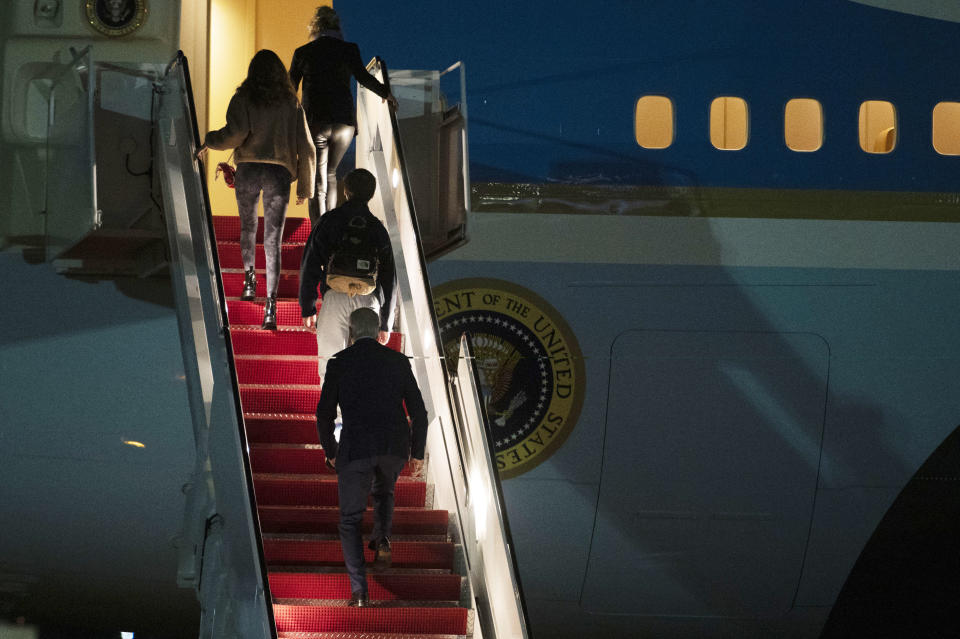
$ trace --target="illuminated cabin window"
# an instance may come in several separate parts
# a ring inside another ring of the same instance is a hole
[[[748,109],[747,104],[743,99],[736,97],[718,97],[713,100],[710,109],[710,139],[713,146],[721,150],[740,150],[746,146],[748,137]]]
[[[942,155],[960,155],[960,102],[940,102],[933,109],[932,137],[935,150]]]
[[[798,98],[787,101],[784,113],[784,137],[787,147],[794,151],[803,152],[811,152],[816,151],[822,146],[823,138],[823,112],[821,104],[816,99],[802,98]]]
[[[663,149],[668,147],[673,143],[674,129],[674,113],[672,100],[664,96],[644,96],[637,101],[635,112],[635,138],[638,145],[648,149]]]
[[[876,154],[890,153],[896,147],[896,112],[892,103],[885,101],[866,101],[861,104],[859,112],[859,140],[861,148],[867,153]]]

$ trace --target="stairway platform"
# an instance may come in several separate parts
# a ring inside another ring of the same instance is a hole
[[[53,263],[57,272],[62,274],[91,276],[98,275],[111,277],[132,276],[143,278],[161,275],[167,278],[168,262],[166,233],[164,229],[134,229],[100,228],[91,231],[71,248],[57,256]]]

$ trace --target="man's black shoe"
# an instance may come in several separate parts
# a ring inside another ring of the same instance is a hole
[[[370,605],[369,599],[367,593],[358,591],[351,594],[351,598],[348,605],[352,607],[366,607]]]
[[[369,542],[368,547],[375,552],[374,569],[387,569],[391,567],[392,563],[392,554],[390,544],[388,538],[383,538],[378,541],[372,540]]]

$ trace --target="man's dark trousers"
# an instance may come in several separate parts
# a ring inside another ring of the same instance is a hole
[[[338,490],[340,509],[339,533],[352,592],[366,592],[364,548],[361,529],[363,516],[369,495],[373,494],[374,516],[373,540],[389,538],[391,531],[395,483],[407,460],[393,455],[381,455],[373,457],[351,460],[343,465],[337,464]]]

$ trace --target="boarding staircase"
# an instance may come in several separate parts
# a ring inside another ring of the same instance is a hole
[[[350,593],[339,542],[336,476],[326,470],[313,416],[321,389],[317,375],[315,335],[302,326],[297,297],[299,260],[310,229],[308,220],[288,219],[283,238],[277,332],[260,330],[264,281],[262,246],[257,246],[258,300],[240,301],[243,274],[239,248],[239,218],[232,216],[212,217],[201,167],[193,158],[198,142],[186,59],[179,54],[157,84],[155,108],[158,142],[154,160],[160,172],[171,253],[170,259],[197,449],[197,464],[189,486],[181,542],[180,584],[196,589],[203,610],[200,637],[414,639],[420,637],[528,637],[522,597],[468,338],[464,336],[455,373],[445,364],[427,279],[424,255],[396,115],[363,89],[358,97],[357,163],[377,175],[379,187],[370,209],[384,221],[393,242],[401,302],[390,346],[409,355],[429,412],[426,480],[415,480],[405,471],[397,483],[392,568],[368,573],[372,607],[348,607]],[[445,106],[428,108],[448,130],[459,115]],[[445,248],[464,240],[463,228],[439,235]],[[419,73],[406,77],[409,83],[431,83],[439,76]],[[370,70],[389,84],[385,66],[377,59]],[[465,144],[465,136],[454,131],[443,144]],[[465,199],[465,185],[447,191]],[[431,95],[421,87],[412,94]]]
[[[293,218],[285,226],[278,305],[278,331],[261,331],[265,274],[262,243],[257,245],[259,299],[249,302],[238,299],[244,281],[239,244],[239,217],[217,216],[214,223],[249,452],[277,630],[282,638],[295,633],[347,632],[388,633],[380,636],[465,636],[468,632],[468,607],[461,599],[464,578],[454,571],[454,545],[448,533],[449,512],[428,507],[426,483],[403,472],[396,487],[396,513],[392,541],[394,561],[391,570],[369,573],[371,608],[346,607],[351,594],[339,542],[336,474],[325,467],[323,451],[319,444],[314,413],[320,394],[314,332],[303,327],[297,298],[300,257],[309,231],[309,220]],[[395,333],[388,344],[401,351],[401,334]],[[364,533],[371,531],[372,521],[369,510],[364,519]]]

